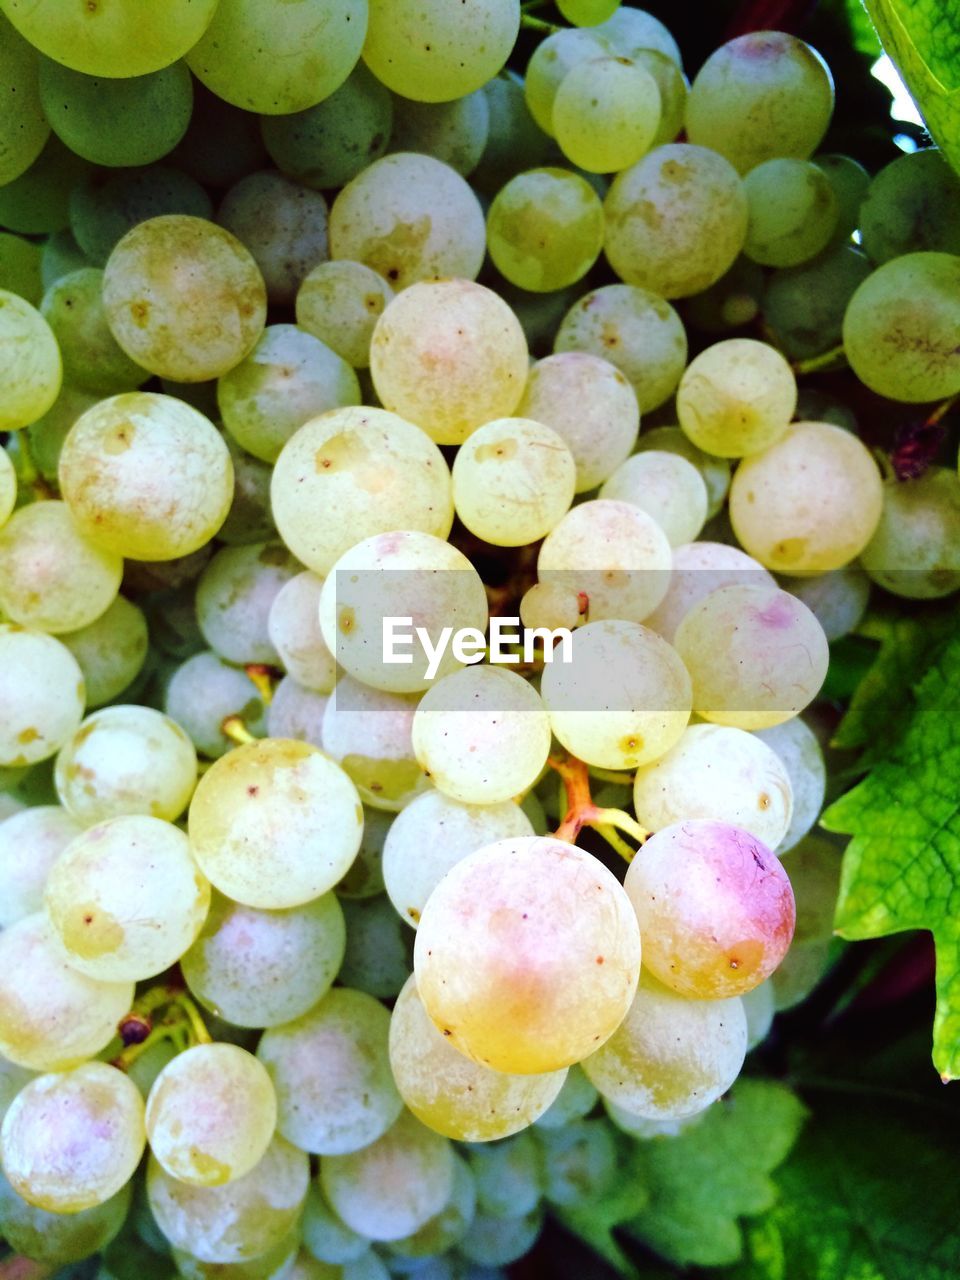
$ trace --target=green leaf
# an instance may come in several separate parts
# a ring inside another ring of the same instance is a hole
[[[925,119],[928,129],[955,170],[960,174],[960,0],[865,0],[867,9],[876,27],[884,47],[898,68]]]
[[[960,635],[954,634],[917,688],[915,707],[907,730],[863,780],[827,810],[820,822],[828,829],[854,836],[845,853],[835,924],[840,935],[851,940],[878,937],[909,929],[929,929],[933,934],[937,955],[937,1008],[934,1023],[934,1063],[945,1080],[960,1076]]]
[[[872,58],[878,57],[882,52],[882,47],[876,31],[864,6],[863,0],[845,0],[845,9],[852,43],[857,52]]]
[[[610,1192],[598,1200],[574,1209],[556,1210],[556,1215],[566,1228],[579,1237],[610,1264],[625,1280],[637,1280],[639,1272],[623,1251],[613,1234],[614,1229],[633,1216],[648,1200],[643,1149],[639,1143],[625,1143],[622,1157],[618,1164],[618,1179]]]

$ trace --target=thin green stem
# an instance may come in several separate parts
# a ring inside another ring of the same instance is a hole
[[[554,34],[564,29],[560,25],[538,18],[527,12],[521,12],[521,28],[542,32],[546,34]]]
[[[819,355],[794,362],[793,369],[796,374],[805,374],[827,369],[840,369],[848,366],[845,349],[842,343]]]
[[[636,820],[623,810],[603,808],[595,808],[589,818],[589,824],[595,828],[599,825],[609,826],[622,831],[631,836],[639,844],[643,844],[648,838],[651,833],[641,826]]]
[[[591,823],[590,826],[629,864],[635,856],[637,851],[632,848],[622,838],[613,826],[605,824],[595,824]]]
[[[620,786],[629,787],[633,787],[634,775],[629,773],[597,768],[590,766],[589,771],[590,776],[598,781]]]
[[[208,1044],[212,1043],[212,1038],[204,1022],[194,1001],[183,992],[178,998],[176,1003],[186,1016],[192,1044]]]

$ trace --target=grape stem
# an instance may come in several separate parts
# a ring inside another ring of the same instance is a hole
[[[244,666],[245,675],[249,678],[260,695],[264,705],[269,705],[272,701],[276,685],[279,679],[277,670],[267,664],[259,663],[251,663]]]
[[[251,733],[242,717],[237,714],[226,716],[221,723],[221,731],[230,741],[237,745],[246,745],[260,740]]]
[[[185,990],[181,981],[174,980],[151,988],[135,1002],[130,1012],[120,1022],[118,1032],[127,1045],[111,1063],[120,1070],[127,1071],[148,1049],[165,1040],[171,1040],[178,1052],[197,1044],[209,1044],[212,1038],[195,1003]]]
[[[557,24],[538,18],[527,12],[521,12],[521,28],[544,32],[547,34],[554,34],[565,29]]]
[[[832,370],[847,367],[847,362],[844,344],[840,344],[819,355],[794,362],[793,369],[796,374],[802,374],[815,372],[826,369]]]
[[[572,756],[561,757],[551,756],[547,762],[559,775],[564,787],[567,810],[562,821],[554,833],[555,838],[574,844],[583,827],[590,827],[609,843],[613,849],[629,863],[637,852],[618,834],[622,830],[641,846],[651,834],[624,810],[597,807],[593,802],[590,789],[590,774],[584,762]]]

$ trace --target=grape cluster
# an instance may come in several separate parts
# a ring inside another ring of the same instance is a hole
[[[724,43],[688,82],[674,37],[654,16],[611,0],[561,0],[521,74],[505,69],[522,23],[520,0],[170,0],[0,1],[0,526],[0,1230],[12,1249],[53,1267],[102,1253],[100,1280],[124,1280],[147,1252],[162,1274],[254,1280],[493,1280],[534,1246],[547,1210],[584,1206],[613,1186],[624,1143],[671,1139],[727,1091],[778,1011],[804,998],[825,970],[839,871],[836,845],[813,833],[826,789],[819,697],[832,643],[860,625],[873,587],[922,601],[960,590],[960,482],[952,463],[885,475],[847,406],[796,379],[842,351],[870,404],[944,401],[960,393],[960,184],[934,148],[898,158],[872,178],[849,157],[817,154],[833,113],[833,81],[821,56],[796,36],[760,31]],[[431,638],[515,613],[540,640],[505,666],[414,641],[408,664],[384,663],[383,619],[407,618]]]

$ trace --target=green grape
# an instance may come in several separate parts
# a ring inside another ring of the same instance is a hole
[[[553,528],[572,505],[576,480],[576,461],[561,435],[549,427],[525,417],[501,418],[479,427],[459,449],[452,471],[454,505],[460,520],[474,535],[496,546],[522,546],[539,540]]]
[[[266,293],[263,278],[252,256],[231,233],[203,219],[178,214],[152,218],[131,229],[112,250],[104,272],[103,298],[111,330],[124,351],[152,373],[186,382],[204,381],[225,374],[251,351],[265,327]]]
[[[813,161],[826,175],[832,187],[837,204],[838,216],[833,240],[834,244],[846,243],[861,223],[861,207],[871,181],[867,170],[858,162],[845,155],[833,154],[818,154]]]
[[[745,189],[733,167],[721,156],[703,146],[672,143],[657,148],[615,178],[604,204],[606,223],[605,253],[616,274],[625,282],[648,289],[668,299],[698,293],[719,279],[730,267],[744,245],[747,229],[748,204]]]
[[[119,167],[148,164],[171,152],[187,130],[193,106],[192,81],[187,67],[180,61],[148,74],[118,79],[87,75],[45,58],[40,65],[40,94],[44,112],[59,137],[73,152],[94,164]]]
[[[636,768],[662,756],[678,741],[689,720],[692,698],[690,679],[676,651],[649,628],[622,621],[592,622],[573,633],[572,662],[546,666],[541,683],[541,692],[550,714],[553,733],[570,752],[596,767],[623,770]],[[618,671],[617,683],[610,682],[610,670]]]
[[[277,686],[266,713],[267,735],[273,738],[286,738],[323,747],[323,720],[330,696],[319,694],[299,684],[293,677],[288,675],[283,677]]]
[[[694,327],[710,334],[723,334],[749,324],[759,314],[765,283],[765,277],[760,265],[741,255],[723,276],[707,289],[686,299],[683,310],[685,319]]]
[[[337,898],[330,892],[303,905],[283,910],[257,910],[215,894],[200,935],[180,959],[185,980],[195,997],[220,1016],[240,1027],[274,1026],[301,1017],[327,993],[339,969],[345,946],[345,926]]]
[[[960,255],[960,180],[937,148],[930,148],[899,157],[880,170],[870,183],[861,207],[860,225],[863,249],[875,263],[881,264],[904,254],[920,251],[936,251]]]
[[[655,144],[661,120],[661,100],[657,80],[640,64],[618,56],[579,61],[561,81],[554,99],[552,118],[553,131],[563,152],[572,163],[590,172],[605,173],[620,171],[637,162]]]
[[[367,0],[306,0],[278,11],[255,0],[220,0],[209,26],[199,40],[193,42],[186,59],[191,70],[215,95],[245,110],[271,115],[299,112],[330,96],[343,83],[359,59],[367,27]]]
[[[35,49],[21,36],[4,16],[0,13],[0,99],[4,104],[0,127],[0,186],[10,183],[26,172],[40,154],[50,133],[50,127],[45,117],[38,86],[38,57]]]
[[[364,803],[385,810],[398,811],[430,785],[415,757],[411,734],[416,706],[415,697],[390,693],[365,686],[343,674],[325,707],[322,726],[322,745],[325,752],[338,762],[355,784]],[[314,619],[318,611],[318,603],[314,610]]]
[[[690,142],[715,149],[742,174],[768,159],[783,157],[808,158],[815,150],[829,125],[835,97],[832,78],[824,60],[813,48],[791,35],[776,31],[759,31],[735,38],[720,46],[706,61],[694,81],[687,103],[686,126]]]
[[[60,390],[62,379],[62,366],[60,352],[52,329],[37,309],[19,295],[0,289],[0,381],[3,387],[3,401],[0,405],[0,430],[17,430],[37,420],[51,409]]]
[[[526,105],[535,122],[545,134],[553,138],[553,106],[559,86],[568,73],[579,63],[610,55],[609,45],[594,30],[562,29],[549,35],[538,44],[527,65],[524,83]]]
[[[0,766],[20,767],[33,764],[52,756],[78,727],[83,715],[85,692],[82,672],[74,657],[64,645],[45,633],[0,623],[0,703],[5,711],[0,725]]]
[[[564,18],[574,26],[594,26],[609,19],[620,8],[620,0],[558,0],[558,8]]]
[[[195,180],[175,169],[160,164],[148,168],[113,174],[99,174],[72,187],[69,200],[69,223],[77,243],[92,264],[104,267],[112,251],[123,236],[137,224],[162,215],[180,214],[205,219],[213,218],[211,198]]]
[[[386,280],[362,263],[340,260],[321,263],[313,268],[302,282],[296,296],[296,320],[299,327],[318,338],[356,369],[368,368],[370,361],[370,343],[377,320],[394,295]]]
[[[512,71],[506,70],[483,86],[482,92],[488,103],[489,119],[487,142],[477,167],[472,171],[471,180],[475,188],[484,192],[496,192],[512,177],[518,173],[551,163],[556,155],[556,147],[533,118],[526,101],[523,81]]]
[[[543,1225],[543,1213],[539,1208],[528,1213],[506,1217],[493,1217],[480,1213],[475,1216],[466,1234],[459,1244],[459,1252],[469,1261],[475,1263],[478,1271],[483,1277],[489,1274],[489,1269],[507,1266],[523,1257],[533,1249]]]
[[[755,732],[755,736],[775,752],[786,769],[793,801],[792,814],[788,828],[777,847],[778,857],[791,850],[812,829],[820,815],[826,791],[826,770],[823,753],[817,737],[801,718],[797,717],[776,726]],[[812,582],[822,581],[822,578],[808,580]]]
[[[865,614],[870,594],[870,580],[859,566],[852,565],[813,577],[793,580],[791,589],[817,616],[830,643],[856,630]]]
[[[828,644],[819,621],[803,603],[785,591],[760,585],[729,585],[714,590],[687,612],[676,631],[674,644],[693,681],[693,708],[705,721],[747,729],[765,729],[783,722],[800,713],[817,695],[825,677],[829,658]]]
[[[464,97],[440,104],[425,104],[397,96],[393,101],[393,127],[389,145],[393,151],[418,152],[430,155],[447,164],[463,176],[471,174],[484,154],[489,138],[491,109],[485,89],[478,89]]]
[[[730,457],[756,454],[770,447],[786,433],[796,406],[797,388],[794,374],[785,358],[771,345],[746,338],[733,338],[710,346],[694,359],[683,374],[677,393],[676,408],[680,426],[696,446],[709,454]]]
[[[594,1203],[610,1189],[616,1178],[619,1149],[613,1130],[604,1118],[576,1121],[561,1130],[548,1130],[538,1135],[544,1153],[545,1179],[544,1196],[548,1202],[561,1208],[572,1208]]]
[[[185,729],[200,753],[209,758],[217,758],[232,748],[233,744],[224,734],[221,725],[229,716],[239,716],[252,734],[257,735],[264,733],[264,707],[261,698],[243,670],[229,665],[212,652],[203,652],[189,658],[175,671],[167,687],[164,699],[164,711]]]
[[[879,267],[857,289],[847,307],[843,327],[844,350],[856,376],[872,390],[891,399],[913,403],[950,397],[960,391],[960,351],[955,340],[960,322],[960,256],[944,253],[909,253]]]
[[[329,991],[307,1014],[282,1025],[268,1028],[260,1042],[257,1055],[269,1072],[278,1094],[278,1131],[302,1149],[324,1155],[341,1155],[367,1148],[390,1129],[401,1112],[402,1103],[390,1070],[388,1055],[389,1013],[374,997],[344,986]]]
[[[35,1207],[57,1213],[76,1213],[105,1203],[130,1180],[138,1164],[145,1144],[143,1100],[135,1085],[123,1073],[104,1063],[90,1062],[69,1071],[39,1076],[22,1089],[5,1115],[0,1142],[4,1172],[13,1190]]]
[[[439,444],[460,444],[481,424],[512,413],[521,397],[529,366],[525,336],[512,310],[491,290],[463,278],[430,283],[423,282],[409,288],[390,303],[376,325],[371,344],[371,371],[376,391],[385,408],[412,420]]]
[[[176,1056],[158,1075],[146,1101],[146,1132],[154,1158],[173,1177],[192,1186],[221,1186],[245,1175],[262,1159],[274,1133],[278,1105],[270,1077],[260,1061],[247,1051],[232,1044],[210,1043],[197,1045]]]
[[[838,215],[836,198],[826,174],[813,162],[790,158],[776,158],[757,165],[745,176],[744,183],[748,205],[748,226],[743,251],[747,257],[765,266],[788,267],[806,262],[820,252],[833,239]]]
[[[479,273],[485,253],[485,226],[482,208],[470,187],[455,170],[432,157],[407,152],[381,157],[344,187],[331,207],[330,234],[331,258],[358,261],[377,271],[397,290],[417,282],[452,277],[473,281]]]
[[[353,368],[320,340],[295,325],[269,325],[250,354],[217,381],[217,399],[224,426],[244,449],[266,462],[275,462],[285,444],[305,422],[329,411],[360,403],[360,389]]]
[[[411,1235],[392,1242],[387,1247],[390,1256],[394,1259],[413,1264],[410,1268],[415,1275],[419,1262],[427,1266],[429,1260],[448,1253],[465,1235],[476,1213],[476,1194],[475,1179],[470,1166],[461,1155],[455,1153],[453,1187],[449,1201],[442,1210]]]
[[[0,529],[6,522],[15,508],[17,495],[17,474],[8,452],[4,449],[0,449]]]
[[[918,478],[904,481],[889,480],[884,487],[882,515],[873,536],[861,555],[861,563],[871,580],[895,595],[911,599],[938,599],[960,590],[960,481],[954,468],[931,467]]]
[[[565,287],[582,278],[596,262],[603,244],[603,213],[599,198],[588,182],[577,174],[558,168],[548,168],[529,171],[512,178],[494,199],[487,217],[487,240],[490,254],[499,271],[513,284],[533,292],[547,292]]]
[[[394,107],[390,92],[360,62],[340,87],[315,105],[297,113],[263,117],[261,124],[263,139],[270,157],[281,172],[311,188],[319,190],[341,187],[386,152],[391,136]],[[423,150],[416,147],[396,149],[401,150]]]
[[[581,1119],[592,1111],[598,1101],[598,1092],[585,1074],[581,1066],[575,1064],[568,1071],[559,1093],[549,1108],[533,1122],[539,1130],[550,1130],[563,1129],[573,1121]]]
[[[134,0],[125,0],[105,6],[96,3],[79,6],[64,0],[2,0],[2,9],[21,34],[47,56],[75,70],[99,77],[133,77],[158,70],[180,59],[203,34],[217,6],[217,0],[171,0],[162,11],[145,10]]]
[[[452,485],[448,467],[436,445],[416,426],[393,413],[373,408],[347,407],[308,422],[287,442],[276,463],[271,488],[274,519],[286,544],[302,563],[319,575],[327,575],[338,558],[363,538],[397,529],[418,531],[445,539],[453,521]],[[397,365],[397,377],[410,377],[402,364]],[[481,363],[475,380],[482,391],[479,375],[484,371]],[[418,387],[410,386],[410,395],[417,394]],[[419,286],[439,290],[442,286]]]
[[[412,800],[396,818],[388,831],[383,848],[383,876],[386,889],[397,912],[411,927],[416,928],[431,893],[446,873],[465,856],[498,840],[533,835],[533,829],[527,815],[512,801],[479,805],[465,804],[432,789]]]
[[[122,558],[89,540],[66,503],[50,500],[19,508],[0,531],[0,606],[11,621],[53,633],[73,631],[97,619],[117,597],[123,570]]]
[[[86,267],[61,277],[46,291],[40,307],[41,313],[50,325],[60,349],[65,379],[73,386],[102,395],[110,395],[138,387],[149,376],[146,370],[136,364],[121,350],[109,329],[102,299],[103,272],[94,267]]]
[[[0,1230],[11,1249],[26,1258],[55,1267],[60,1267],[83,1260],[102,1250],[119,1232],[128,1214],[131,1197],[131,1188],[129,1183],[109,1199],[94,1207],[75,1214],[51,1213],[30,1204],[15,1192],[5,1177],[0,1174]]]
[[[536,1208],[542,1198],[545,1170],[541,1148],[530,1132],[522,1132],[509,1140],[490,1145],[474,1146],[469,1152],[469,1163],[475,1177],[477,1208],[481,1213],[495,1218],[508,1219],[528,1212]]]
[[[644,970],[637,995],[622,1025],[607,1043],[584,1061],[584,1072],[606,1100],[632,1115],[656,1121],[681,1119],[700,1112],[725,1093],[740,1072],[747,1048],[747,1023],[743,1004],[739,998],[688,998],[680,996]],[[723,911],[726,905],[718,890],[718,903],[712,914]]]
[[[205,187],[224,189],[232,186],[246,176],[266,167],[268,157],[261,137],[260,122],[255,114],[241,110],[220,98],[199,81],[194,81],[194,110],[187,130],[171,158],[176,165]]]
[[[528,343],[531,355],[549,352],[557,328],[563,316],[573,301],[576,293],[575,286],[546,293],[523,290],[505,280],[500,280],[498,284],[500,296],[512,309],[520,322]]]
[[[68,385],[63,385],[51,409],[27,428],[27,435],[31,456],[41,476],[53,484],[57,484],[59,460],[65,438],[75,422],[85,411],[98,403],[99,397],[91,393],[79,390]]]
[[[298,1264],[300,1243],[298,1226],[294,1226],[278,1243],[264,1253],[246,1261],[230,1263],[216,1263],[204,1262],[183,1250],[171,1249],[171,1257],[177,1268],[176,1275],[184,1280],[298,1280],[315,1280],[312,1276],[304,1273]],[[325,1275],[318,1280],[328,1280]]]
[[[26,808],[0,822],[0,927],[5,928],[20,919],[43,909],[43,890],[50,868],[69,843],[82,832],[82,826],[65,810],[57,805],[40,805]],[[29,859],[22,856],[25,849],[29,850]]]
[[[40,249],[41,291],[40,296],[64,276],[89,266],[86,256],[80,248],[68,227],[49,235]]]
[[[333,887],[351,864],[359,847],[363,817],[356,789],[341,768],[312,745],[287,740],[268,739],[242,746],[217,761],[202,777],[190,806],[189,829],[193,852],[204,873],[221,892],[246,905],[263,908],[279,908],[302,905]],[[297,806],[291,807],[291,796],[297,795]]]
[[[881,475],[872,454],[854,434],[832,424],[797,422],[771,447],[742,461],[735,474],[730,493],[730,518],[737,538],[745,550],[768,569],[789,574],[830,571],[849,563],[863,551],[877,528],[884,502]]]
[[[284,305],[292,303],[302,282],[313,267],[328,257],[328,206],[322,195],[271,170],[246,175],[226,192],[216,219],[246,247],[259,267],[265,283],[269,302]]]
[[[855,291],[871,273],[871,265],[865,255],[849,244],[842,244],[801,265],[772,273],[767,280],[763,294],[763,312],[782,349],[792,358],[801,359],[820,354],[840,343],[845,310]]]
[[[653,140],[653,146],[675,141],[684,127],[685,108],[689,85],[677,61],[661,50],[645,48],[639,48],[631,56],[633,61],[648,72],[656,83],[660,98],[660,121]]]
[[[42,247],[17,235],[0,232],[0,289],[18,295],[33,306],[39,305],[43,293],[42,272]]]
[[[143,1050],[128,1068],[127,1073],[136,1085],[145,1101],[155,1080],[165,1066],[177,1056],[178,1051],[176,1045],[171,1040],[158,1038]]]
[[[344,901],[343,908],[347,929],[346,949],[339,979],[343,984],[380,999],[392,999],[398,995],[410,973],[409,935],[387,898],[380,896],[360,901]]]
[[[281,587],[299,571],[299,566],[287,550],[278,543],[266,543],[223,548],[216,553],[201,575],[196,591],[196,614],[201,633],[209,646],[221,657],[236,664],[261,663],[276,664],[278,656],[269,638],[268,621],[271,605]],[[248,696],[254,696],[254,688],[250,684]]]
[[[681,64],[681,53],[676,41],[666,26],[650,12],[627,5],[621,5],[612,16],[595,28],[593,33],[599,36],[612,47],[615,54],[634,58],[638,51],[648,49],[656,51],[674,61],[679,68]]]
[[[677,743],[658,760],[639,769],[634,779],[633,798],[635,811],[641,825],[652,831],[689,819],[708,819],[729,824],[749,832],[772,850],[777,849],[791,823],[793,803],[791,779],[775,749],[741,729],[712,724],[689,725]]]
[[[706,485],[700,473],[694,465],[680,455],[648,449],[633,455],[618,467],[600,489],[599,498],[628,502],[647,512],[661,528],[673,548],[695,540],[707,519],[708,499]]]
[[[88,177],[92,167],[68,149],[55,134],[51,134],[40,154],[30,167],[17,178],[0,188],[0,224],[7,230],[33,235],[55,232],[66,228],[70,217],[69,206],[73,188]]]
[[[582,297],[568,312],[557,331],[554,346],[556,352],[585,352],[602,358],[617,367],[633,386],[641,413],[646,413],[663,404],[674,393],[687,361],[687,340],[682,322],[672,306],[653,292],[627,284],[615,284],[602,287]],[[536,418],[525,399],[524,412]]]
[[[229,512],[217,535],[219,540],[229,545],[242,545],[274,539],[277,535],[270,508],[270,485],[272,469],[269,465],[245,452],[227,432],[223,437],[230,453],[234,472],[234,490]]]
[[[309,1159],[279,1136],[273,1138],[263,1158],[244,1176],[220,1187],[196,1187],[172,1178],[153,1157],[147,1168],[147,1192],[150,1209],[162,1233],[174,1248],[191,1253],[201,1261],[215,1263],[236,1263],[258,1258],[280,1244],[292,1230],[300,1214],[309,1186]]]
[[[417,989],[429,1016],[443,1032],[451,1047],[493,1070],[520,1073],[551,1072],[572,1064],[609,1037],[620,1023],[635,993],[640,961],[640,937],[630,905],[616,879],[592,856],[554,838],[523,837],[498,841],[462,859],[446,875],[427,900],[417,933],[414,955]],[[532,956],[550,956],[549,966],[531,965]]]
[[[364,810],[364,831],[360,849],[354,862],[343,878],[335,887],[338,897],[345,900],[365,900],[382,894],[385,889],[383,870],[383,853],[386,837],[393,824],[394,815],[390,812],[369,807]]]
[[[133,704],[110,706],[90,715],[58,754],[55,769],[55,782],[62,805],[84,827],[126,814],[147,814],[173,823],[186,809],[197,781],[196,751],[183,729],[173,720],[152,708]]]
[[[314,1181],[310,1186],[301,1222],[304,1249],[319,1262],[341,1265],[362,1258],[370,1250],[370,1241],[347,1226],[332,1210],[322,1194],[318,1181]]]
[[[427,1014],[418,995],[415,980],[411,974],[399,996],[390,1021],[390,1061],[395,1080],[407,1107],[427,1126],[445,1136],[462,1141],[479,1142],[501,1138],[520,1131],[541,1115],[557,1096],[566,1075],[566,1070],[520,1075],[503,1074],[472,1061],[452,1047]]]
[[[183,832],[158,818],[140,815],[117,816],[90,828],[70,844],[50,871],[45,888],[45,906],[53,929],[73,969],[101,982],[139,981],[154,976],[171,966],[195,940],[209,907],[210,886],[198,870]]]
[[[319,626],[319,601],[323,580],[306,570],[285,583],[271,605],[268,621],[269,635],[285,669],[300,684],[319,693],[330,693],[336,681],[336,664],[322,637]]]
[[[155,393],[133,392],[102,401],[75,421],[63,445],[59,462],[60,487],[77,525],[99,546],[145,561],[168,560],[191,553],[207,543],[224,522],[233,494],[233,468],[227,448],[210,421],[180,400]]]
[[[765,1040],[772,1026],[775,1011],[775,997],[772,977],[743,996],[741,1000],[747,1020],[747,1048],[748,1052]]]

